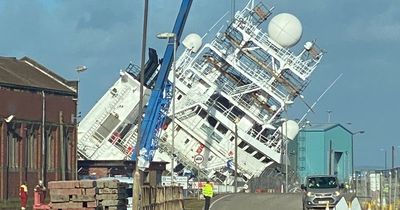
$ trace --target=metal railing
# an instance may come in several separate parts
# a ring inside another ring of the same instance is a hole
[[[400,209],[400,168],[393,168],[395,169],[381,170],[357,170],[350,181],[351,183],[351,191],[354,192],[361,202],[363,206],[368,207],[366,206],[370,205],[372,209],[380,210],[385,209]]]

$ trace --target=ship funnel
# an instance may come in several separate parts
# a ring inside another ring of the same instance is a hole
[[[282,126],[283,134],[284,135],[288,138],[286,139],[292,140],[296,137],[299,131],[299,126],[297,122],[292,120],[288,120],[288,121],[283,122]]]
[[[202,45],[202,39],[198,34],[192,33],[185,37],[185,38],[182,42],[183,45],[188,49],[195,53],[199,50]]]

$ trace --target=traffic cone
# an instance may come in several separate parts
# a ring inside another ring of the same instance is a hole
[[[326,206],[325,210],[329,210],[329,203],[327,203]]]

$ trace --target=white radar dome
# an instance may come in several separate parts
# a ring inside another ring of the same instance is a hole
[[[285,47],[285,48],[294,46],[300,39],[302,35],[302,25],[298,18],[291,14],[285,13],[281,13],[272,18],[268,26],[268,33],[270,37],[271,38],[283,47]]]
[[[195,53],[199,50],[202,45],[202,38],[197,34],[194,33],[187,35],[183,41],[182,42],[183,45],[188,49],[190,49]]]
[[[289,140],[293,140],[297,135],[299,131],[299,126],[297,122],[292,120],[287,120],[289,121],[285,121],[282,125],[283,131],[283,135],[285,135]]]

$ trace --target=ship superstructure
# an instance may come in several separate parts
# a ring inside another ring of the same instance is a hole
[[[309,78],[324,55],[314,42],[306,42],[300,54],[293,53],[289,48],[298,42],[302,33],[301,24],[296,17],[285,13],[274,16],[268,26],[268,34],[262,29],[271,15],[271,9],[261,3],[255,4],[251,0],[242,11],[237,12],[229,25],[220,30],[212,41],[203,45],[201,37],[195,34],[188,35],[182,43],[186,48],[176,63],[175,99],[176,103],[174,123],[176,127],[172,128],[172,109],[160,133],[155,159],[170,162],[173,156],[177,171],[184,168],[204,177],[213,178],[222,182],[231,183],[232,162],[236,137],[238,142],[238,170],[244,179],[259,175],[269,166],[274,163],[283,163],[283,139],[292,139],[297,133],[298,127],[295,122],[282,119],[282,113],[302,92],[309,82]],[[80,123],[78,135],[79,142],[78,149],[82,158],[95,159],[120,159],[130,157],[137,135],[139,83],[133,73],[121,72],[121,77],[99,101]],[[146,100],[150,90],[146,88]],[[172,72],[168,79],[172,81]],[[172,148],[172,137],[175,141]]]

